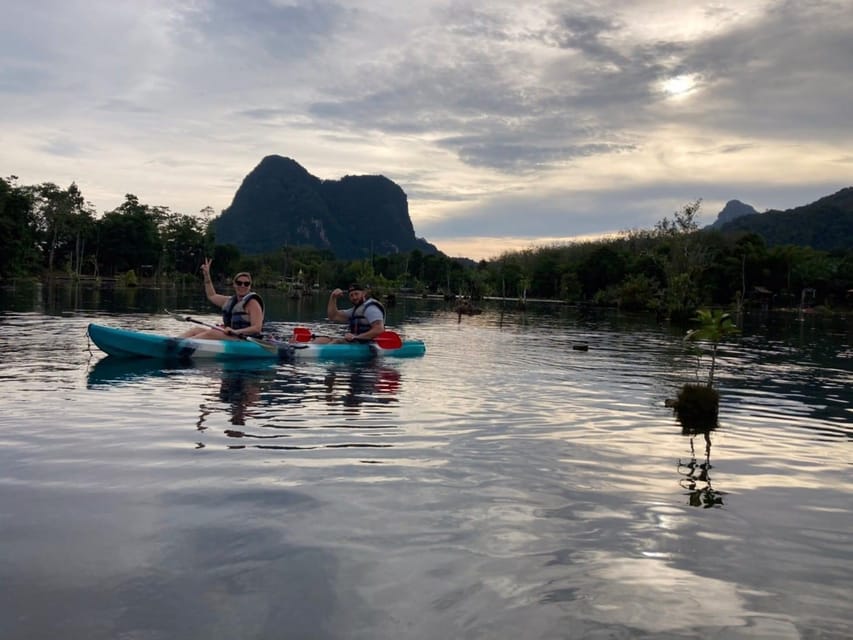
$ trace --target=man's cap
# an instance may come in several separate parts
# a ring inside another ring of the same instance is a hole
[[[366,288],[362,285],[358,283],[351,283],[348,287],[347,291],[349,292],[356,291],[364,291],[365,289]]]

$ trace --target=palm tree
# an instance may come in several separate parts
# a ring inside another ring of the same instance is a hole
[[[684,339],[686,341],[703,341],[712,343],[711,358],[711,365],[707,387],[713,387],[717,349],[718,345],[727,335],[737,332],[738,330],[730,314],[717,310],[700,309],[697,313],[696,319],[700,325],[698,328],[688,331]]]

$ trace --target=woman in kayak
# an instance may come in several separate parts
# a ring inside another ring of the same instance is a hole
[[[204,275],[205,292],[209,301],[223,310],[223,319],[220,330],[203,327],[195,327],[183,333],[180,337],[191,337],[201,339],[238,339],[238,336],[261,337],[264,316],[263,299],[256,293],[251,291],[252,279],[248,272],[240,272],[234,276],[233,281],[235,292],[231,297],[217,293],[212,283],[210,272],[212,258],[206,258],[201,268]]]
[[[367,342],[385,331],[385,309],[378,301],[368,296],[363,286],[354,283],[348,286],[348,297],[353,306],[342,310],[337,308],[337,299],[344,295],[344,291],[339,288],[332,291],[327,305],[327,316],[330,321],[343,322],[348,323],[348,329],[343,338],[334,339],[323,337],[315,337],[314,342],[319,343]]]

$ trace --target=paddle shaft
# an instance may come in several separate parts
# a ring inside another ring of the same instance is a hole
[[[189,316],[185,316],[167,311],[170,315],[183,321],[194,323],[212,329],[222,332],[223,334],[233,336],[240,339],[255,343],[268,350],[273,351],[277,351],[278,347],[275,345],[253,337],[240,334],[226,332],[224,328],[219,326],[196,319]]]

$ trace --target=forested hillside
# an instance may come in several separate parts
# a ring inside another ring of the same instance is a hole
[[[843,201],[851,195],[849,189],[817,203],[806,216],[790,212],[752,217],[786,221],[805,228],[827,215],[828,231],[813,230],[813,238],[833,233],[844,246],[827,251],[796,244],[769,245],[758,233],[697,228],[698,201],[659,221],[653,229],[631,231],[614,238],[534,248],[477,262],[419,249],[382,252],[376,244],[371,254],[343,260],[328,250],[302,244],[283,244],[261,254],[247,254],[216,236],[210,209],[202,217],[174,212],[165,207],[146,204],[130,193],[118,208],[98,215],[74,183],[63,189],[54,184],[21,185],[12,177],[0,180],[0,284],[23,278],[62,278],[129,287],[141,283],[163,287],[200,285],[199,267],[205,256],[213,256],[213,277],[227,288],[231,274],[244,270],[252,272],[256,286],[302,291],[327,290],[356,280],[370,284],[379,295],[399,290],[469,297],[546,298],[574,304],[603,306],[651,313],[674,320],[688,320],[700,306],[798,306],[804,301],[830,309],[850,308],[853,301],[853,250]],[[324,205],[331,211],[339,205],[334,198],[359,201],[360,180],[343,179]],[[356,210],[355,224],[370,228],[382,224],[372,208]],[[248,226],[253,235],[264,236],[264,228]],[[408,228],[404,223],[391,233],[406,233]],[[322,190],[305,175],[306,185]]]
[[[805,246],[824,251],[843,250],[853,247],[853,187],[848,187],[810,204],[783,211],[770,210],[764,213],[740,216],[718,228],[723,233],[756,233],[770,247],[786,245]]]

